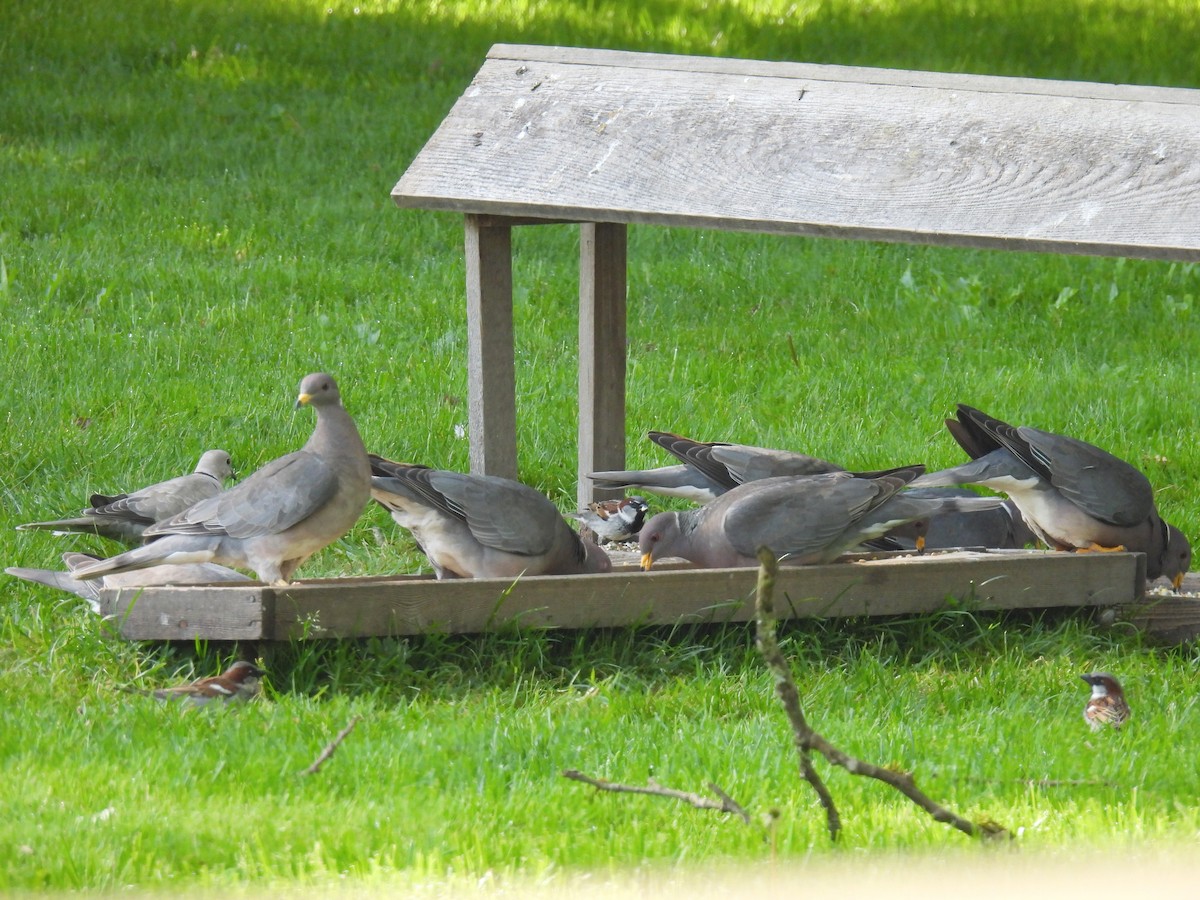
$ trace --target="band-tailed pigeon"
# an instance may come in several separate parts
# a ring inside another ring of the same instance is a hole
[[[973,461],[920,477],[913,487],[978,484],[1009,494],[1029,526],[1049,547],[1066,550],[1124,549],[1146,554],[1149,580],[1165,575],[1177,589],[1190,566],[1191,548],[1187,538],[1175,527],[1162,520],[1156,509],[1153,489],[1145,475],[1129,463],[1087,442],[1026,426],[1015,427],[960,403],[956,419],[946,419],[947,428]]]
[[[100,591],[106,588],[138,588],[153,585],[191,585],[250,581],[247,576],[232,569],[211,563],[197,563],[178,565],[165,565],[113,574],[82,582],[74,576],[79,568],[96,562],[99,558],[86,553],[64,552],[62,556],[66,571],[18,567],[6,567],[5,573],[31,582],[38,583],[74,594],[86,601],[93,612],[100,613]]]
[[[647,437],[680,460],[684,464],[647,470],[605,471],[587,474],[600,489],[640,488],[660,495],[683,498],[702,504],[743,483],[778,476],[803,476],[841,471],[841,467],[827,461],[799,453],[723,442],[699,442],[666,432],[650,431]]]
[[[941,512],[997,506],[1000,498],[912,498],[901,490],[924,470],[921,466],[911,466],[861,476],[843,472],[797,477],[778,477],[749,482],[731,490],[705,506],[690,511],[658,513],[644,525],[639,540],[643,567],[648,569],[657,557],[680,556],[701,567],[757,566],[756,549],[765,545],[786,564],[801,565],[827,562],[901,524]]]
[[[192,473],[153,484],[135,491],[113,495],[91,494],[89,508],[83,509],[81,517],[30,523],[17,526],[17,530],[47,530],[58,534],[73,533],[90,533],[131,545],[141,544],[144,531],[148,526],[177,514],[200,501],[215,496],[222,491],[224,481],[234,475],[227,451],[215,449],[204,453]]]
[[[341,537],[354,525],[370,499],[370,465],[355,423],[343,407],[337,385],[329,374],[313,373],[302,380],[296,406],[312,405],[317,417],[315,429],[303,448],[272,461],[227,491],[196,504],[178,515],[147,528],[143,536],[151,543],[77,570],[76,577],[83,580],[123,571],[165,564],[212,562],[252,570],[262,582],[283,585],[309,556]]]
[[[574,532],[551,500],[532,487],[502,477],[473,475],[395,462],[371,455],[371,496],[389,511],[398,525],[410,531],[433,565],[438,578],[513,578],[523,575],[563,575],[611,571],[611,561],[598,545]]]
[[[943,550],[957,548],[1021,549],[1031,545],[1040,545],[1039,539],[1028,526],[1012,500],[1006,500],[999,507],[942,513],[928,519],[916,520],[891,530],[886,537],[895,541],[899,549]],[[966,488],[945,487],[941,488],[914,488],[906,490],[907,496],[924,498],[957,497],[973,498],[980,495]]]

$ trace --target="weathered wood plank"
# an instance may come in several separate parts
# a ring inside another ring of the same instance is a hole
[[[249,607],[261,609],[261,635],[249,627],[233,637],[275,639],[419,634],[426,632],[482,632],[518,622],[524,626],[578,628],[721,621],[745,621],[752,617],[755,568],[718,570],[622,571],[601,575],[436,582],[427,577],[400,576],[301,582],[286,588],[234,585],[205,588],[146,588],[121,625],[121,634],[132,639],[184,639],[217,637],[201,627],[202,620],[222,623],[221,638],[232,636],[231,623]],[[998,552],[992,551],[895,558],[809,567],[783,567],[777,582],[777,606],[790,617],[885,615],[921,613],[943,608],[948,598],[959,598],[973,608],[988,610],[1066,606],[1121,606],[1140,597],[1145,571],[1143,555],[1121,553],[1081,555],[1030,551]]]
[[[1200,91],[1067,84],[971,76],[858,71],[856,81],[822,67],[706,60],[687,68],[674,56],[666,70],[655,54],[580,53],[588,63],[490,58],[392,192],[400,205],[501,215],[686,226],[940,244],[1194,260],[1200,253]]]
[[[598,491],[585,473],[601,470],[620,470],[625,468],[625,412],[627,227],[621,224],[585,224],[580,227],[579,374],[578,463],[577,501],[579,510],[598,497],[615,493]]]
[[[516,430],[515,361],[513,332],[511,227],[506,224],[481,225],[475,217],[467,215],[465,225],[467,299],[470,472],[514,479],[518,477]]]
[[[262,593],[264,588],[256,583],[236,582],[238,591],[223,591],[219,585],[177,586],[136,589],[106,589],[101,592],[101,614],[115,624],[120,636],[134,640],[256,640],[264,637],[264,617],[270,618],[270,603],[264,605]]]
[[[1194,640],[1200,635],[1200,598],[1175,595],[1147,595],[1145,599],[1124,610],[1128,621],[1140,630],[1167,644],[1179,644]]]
[[[505,60],[527,67],[542,63],[668,70],[694,74],[719,74],[762,77],[785,77],[800,81],[810,80],[923,87],[990,92],[1121,100],[1146,100],[1200,105],[1200,93],[1194,89],[972,74],[731,58],[539,45],[524,45],[497,43],[488,51],[487,59]]]

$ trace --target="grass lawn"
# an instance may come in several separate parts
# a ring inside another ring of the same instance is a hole
[[[227,448],[242,473],[301,444],[311,429],[311,412],[290,410],[302,374],[332,371],[370,449],[395,458],[466,469],[465,330],[460,218],[393,208],[388,192],[498,40],[1200,87],[1200,3],[1149,0],[979,3],[883,0],[700,2],[183,2],[27,2],[0,6],[0,307],[4,308],[0,544],[6,565],[55,567],[64,548],[113,549],[10,527],[75,511],[91,491],[113,491],[188,471],[205,448]],[[840,850],[829,851],[821,813],[798,778],[788,731],[746,628],[643,630],[299,644],[273,650],[266,701],[210,715],[143,703],[115,687],[165,683],[215,671],[231,647],[136,645],[109,639],[75,599],[7,578],[0,600],[0,891],[391,885],[822,857],[886,850],[940,855],[967,842],[878,784],[829,773],[846,825]],[[797,449],[861,468],[962,458],[940,422],[956,402],[1096,442],[1142,466],[1156,487],[1163,516],[1200,538],[1196,297],[1200,271],[1191,265],[954,250],[633,227],[630,240],[629,463],[663,464],[642,436],[649,428]],[[934,798],[1020,831],[1019,849],[1194,847],[1200,836],[1196,648],[1166,650],[1071,617],[981,616],[959,610],[917,620],[791,626],[784,634],[814,726],[859,757],[912,769]],[[567,508],[574,499],[576,229],[519,230],[514,243],[521,474]],[[421,559],[380,509],[371,509],[352,533],[311,561],[301,577],[417,570]],[[557,775],[565,767],[616,780],[700,790],[713,779],[756,814],[752,826],[656,798],[598,795]],[[1124,732],[1089,735],[1080,716],[1086,690],[1079,672],[1112,669],[1127,681],[1136,718]],[[318,776],[296,775],[354,715],[363,720]]]

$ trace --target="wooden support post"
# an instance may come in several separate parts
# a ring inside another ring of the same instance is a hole
[[[627,225],[611,223],[583,223],[580,234],[579,374],[578,473],[577,499],[580,510],[599,496],[613,493],[597,491],[585,476],[590,471],[625,468],[626,295],[627,265]]]
[[[518,474],[516,439],[515,364],[513,329],[511,230],[510,224],[497,224],[494,216],[483,225],[477,216],[468,213],[465,218],[470,471],[475,474],[487,474],[516,479]]]

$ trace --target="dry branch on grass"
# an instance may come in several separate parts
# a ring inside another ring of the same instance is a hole
[[[708,809],[737,814],[748,824],[752,821],[747,811],[715,783],[711,782],[707,786],[716,795],[716,799],[697,794],[664,787],[651,779],[646,786],[628,785],[590,777],[576,770],[568,769],[561,773],[562,777],[588,784],[599,790],[620,793],[634,793],[665,797],[680,800],[696,808]]]
[[[820,753],[829,762],[855,775],[870,777],[891,785],[928,813],[934,820],[948,824],[972,837],[991,838],[1012,836],[1003,826],[991,821],[974,823],[941,806],[918,789],[911,774],[873,765],[849,755],[834,746],[809,726],[803,713],[791,668],[778,646],[773,603],[774,582],[778,567],[774,553],[762,547],[757,554],[760,564],[756,593],[756,633],[759,650],[774,678],[776,691],[790,723],[803,777],[814,788],[826,813],[828,828],[832,839],[837,840],[841,824],[832,796],[813,768],[811,757],[812,750]]]
[[[340,745],[353,730],[362,717],[354,716],[349,722],[320,753],[313,763],[298,774],[305,776],[315,774],[334,754]]]

